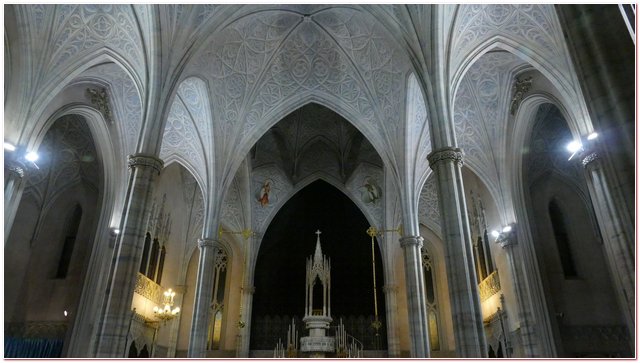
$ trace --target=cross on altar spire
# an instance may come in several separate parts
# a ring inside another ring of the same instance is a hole
[[[314,233],[317,234],[319,240],[320,234],[323,233],[319,230],[318,230]]]

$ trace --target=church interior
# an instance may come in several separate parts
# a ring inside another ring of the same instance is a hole
[[[622,358],[636,355],[635,248],[635,5],[507,4],[274,5],[24,4],[4,7],[4,357],[129,358]]]

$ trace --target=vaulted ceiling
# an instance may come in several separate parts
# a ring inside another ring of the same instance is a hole
[[[431,92],[424,82],[434,82],[436,72],[443,71],[458,144],[467,153],[469,166],[486,181],[492,191],[500,190],[510,117],[508,110],[514,80],[519,73],[533,69],[548,79],[568,108],[575,107],[578,87],[553,5],[140,5],[65,5],[18,5],[5,7],[7,89],[5,134],[8,141],[35,143],[33,134],[48,116],[46,109],[72,85],[90,81],[106,87],[115,118],[110,126],[118,160],[126,161],[126,155],[141,151],[146,135],[157,133],[159,156],[167,162],[178,161],[191,172],[202,189],[217,190],[216,185],[227,185],[252,147],[256,165],[276,162],[292,182],[301,176],[300,162],[308,154],[336,155],[336,174],[345,181],[365,153],[372,164],[388,166],[396,178],[407,177],[417,187],[423,185],[429,172],[424,160],[431,148],[429,116],[434,104],[424,98]],[[324,127],[312,127],[311,121],[321,116]]]

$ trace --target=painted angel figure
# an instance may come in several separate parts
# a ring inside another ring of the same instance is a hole
[[[262,207],[264,207],[269,204],[269,195],[271,187],[270,184],[270,180],[266,179],[259,193],[258,200]]]

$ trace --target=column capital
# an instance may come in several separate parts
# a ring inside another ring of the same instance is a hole
[[[511,231],[507,232],[501,232],[497,238],[496,239],[496,243],[498,243],[504,250],[508,247],[514,246],[517,245],[517,240],[516,236],[515,231],[513,228]]]
[[[459,148],[449,147],[445,147],[433,151],[426,157],[432,170],[434,170],[436,164],[441,161],[451,161],[455,163],[461,167],[463,163],[464,152]]]
[[[141,154],[128,155],[128,168],[131,169],[139,167],[150,167],[160,173],[165,163],[160,159],[156,157],[151,155]]]
[[[5,169],[8,173],[13,175],[21,179],[25,177],[25,172],[24,168],[16,164],[11,163],[5,167]]]
[[[581,160],[582,165],[586,168],[593,162],[599,159],[600,157],[598,153],[594,151],[593,152],[587,153]]]
[[[423,237],[419,236],[405,236],[400,238],[400,244],[402,248],[405,248],[409,246],[416,246],[420,249],[423,245],[423,241],[424,241]]]
[[[199,238],[197,244],[198,242],[198,247],[202,248],[200,249],[207,247],[215,247],[218,245],[218,241],[215,240],[210,238]]]

